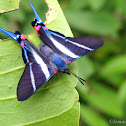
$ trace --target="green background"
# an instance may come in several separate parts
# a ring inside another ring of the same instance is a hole
[[[126,10],[125,8],[126,4],[126,0],[59,0],[59,3],[70,26],[74,36],[78,37],[83,36],[90,36],[98,38],[104,40],[105,43],[103,47],[92,53],[76,61],[78,69],[78,75],[83,78],[88,82],[83,86],[79,81],[76,87],[79,94],[80,100],[80,126],[103,126],[116,125],[112,123],[117,123],[118,126],[125,125],[125,124],[119,124],[117,121],[121,120],[126,121],[126,78],[125,80],[126,74],[126,36]],[[33,12],[31,8],[25,0],[20,1],[20,9],[9,13],[1,14],[0,17],[0,23],[2,28],[12,31],[18,30],[22,32],[23,34],[27,35],[31,33],[36,33],[29,23],[34,16]],[[41,13],[41,17],[44,21],[46,20],[45,13],[47,12],[48,8],[44,0],[38,1],[33,3],[36,9],[39,14]],[[57,29],[51,25],[57,14],[55,10],[53,13],[54,14],[51,18],[53,21],[47,22],[49,27],[53,30]],[[8,38],[4,35],[0,34],[0,38]],[[59,23],[60,27],[65,27],[64,25]],[[62,30],[63,35],[64,34]]]

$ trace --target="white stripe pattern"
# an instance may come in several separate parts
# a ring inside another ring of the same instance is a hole
[[[50,76],[50,73],[49,73],[47,65],[46,65],[42,59],[36,52],[32,47],[31,50],[35,59],[38,64],[40,64],[41,69],[44,74],[46,78],[46,80],[48,80]]]
[[[95,50],[84,45],[82,45],[78,43],[71,41],[67,39],[65,41],[69,42],[79,47],[92,51],[93,51]]]
[[[52,42],[60,51],[73,58],[77,58],[80,57],[69,50],[64,46],[58,42],[52,37],[49,36]]]
[[[29,64],[30,70],[30,76],[33,89],[34,93],[36,90],[36,88],[34,75],[32,70],[32,66],[31,65],[33,64]]]

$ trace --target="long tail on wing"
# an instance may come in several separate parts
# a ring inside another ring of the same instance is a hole
[[[36,11],[36,10],[33,5],[31,1],[29,1],[30,4],[34,12],[35,18],[36,19],[38,23],[43,23],[41,19]]]
[[[0,27],[0,32],[1,32],[11,38],[17,42],[18,42],[17,39],[17,35],[16,35],[12,32],[7,31],[3,29]]]

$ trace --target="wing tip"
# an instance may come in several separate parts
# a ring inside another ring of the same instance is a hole
[[[96,44],[95,50],[102,47],[104,45],[104,41],[98,38],[92,37],[86,37],[92,39],[93,44],[94,42],[94,47]]]
[[[32,96],[33,95],[24,96],[22,92],[21,94],[20,91],[19,92],[17,87],[17,100],[20,101],[24,101],[28,99],[28,98]]]
[[[104,41],[100,39],[100,46],[101,48],[104,44]]]
[[[22,99],[21,97],[17,97],[18,102],[19,101],[24,101],[28,99]]]

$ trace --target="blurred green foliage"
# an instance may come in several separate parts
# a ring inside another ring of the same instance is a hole
[[[126,0],[78,0],[58,0],[61,6],[74,35],[75,37],[84,36],[90,36],[99,38],[105,41],[104,46],[96,51],[76,61],[78,68],[78,75],[86,80],[87,82],[84,87],[79,81],[77,87],[77,89],[80,95],[81,109],[80,126],[110,126],[109,120],[122,120],[126,121],[126,78],[125,80],[126,72],[126,50],[125,52],[126,46],[126,10],[125,8],[126,4]],[[19,10],[4,14],[0,14],[1,18],[0,23],[3,28],[12,31],[18,30],[27,35],[31,33],[36,33],[31,27],[29,23],[34,16],[33,12],[26,2],[30,1],[22,0]],[[48,9],[46,4],[44,0],[42,1],[32,1],[35,6],[39,6],[36,9],[38,13],[41,13],[43,21],[45,21],[45,14]],[[6,38],[6,36],[2,35],[2,38]],[[44,9],[41,12],[39,8]],[[117,126],[122,125],[121,123]],[[114,123],[110,125],[115,125]]]
[[[103,47],[92,53],[78,60],[77,59],[78,69],[78,75],[83,78],[85,78],[87,82],[84,87],[79,81],[77,87],[78,92],[80,96],[81,108],[80,126],[105,126],[114,125],[116,124],[110,124],[109,120],[122,120],[126,121],[126,78],[125,80],[126,72],[126,56],[125,52],[126,48],[126,11],[125,7],[126,3],[126,0],[110,0],[112,1],[106,0],[79,0],[81,1],[73,0],[67,1],[61,1],[60,5],[62,6],[64,12],[68,22],[75,36],[91,36],[96,37],[102,39],[105,43]],[[117,125],[125,125],[117,123]]]
[[[29,5],[28,7],[29,3],[29,0],[21,0],[20,5],[20,9],[18,9],[18,10],[7,13],[1,14],[0,16],[0,20],[1,18],[0,23],[2,28],[7,30],[10,31],[14,31],[18,30],[22,32],[23,34],[27,35],[31,33],[35,33],[35,31],[33,27],[32,29],[30,22],[31,22],[33,18],[34,20],[34,15],[33,11]],[[36,10],[39,14],[41,13],[43,21],[47,20],[46,19],[45,14],[48,10],[47,4],[46,4],[44,0],[39,1],[39,0],[35,1],[32,1],[33,5],[37,6]],[[1,38],[6,38],[8,37],[3,34],[0,34],[1,36]],[[43,9],[38,9],[41,8]],[[41,11],[42,10],[44,11]]]

